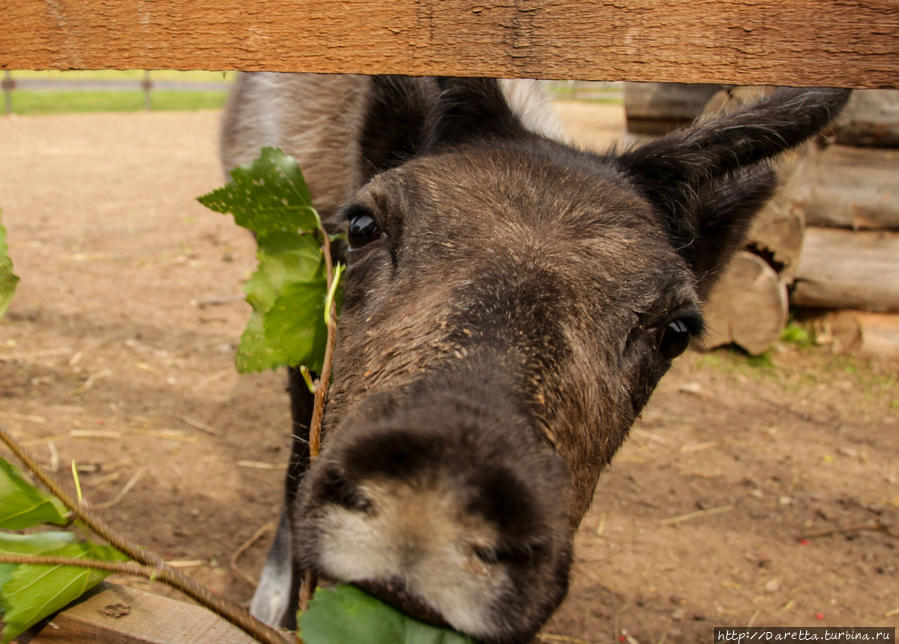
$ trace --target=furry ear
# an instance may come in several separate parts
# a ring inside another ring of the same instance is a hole
[[[694,268],[702,290],[707,291],[717,268],[725,263],[731,252],[737,248],[752,218],[772,193],[776,183],[774,175],[763,161],[803,142],[823,128],[838,113],[848,99],[851,90],[782,88],[762,103],[747,107],[724,118],[672,133],[626,153],[619,158],[619,165],[664,218],[672,243]]]
[[[527,131],[510,108],[497,80],[486,78],[418,78],[399,76],[376,76],[371,78],[370,89],[360,136],[360,141],[365,179],[379,172],[396,167],[419,155],[436,152],[445,148],[486,139],[522,137]]]
[[[360,133],[360,147],[363,171],[366,180],[378,173],[398,166],[419,154],[426,145],[428,122],[434,109],[433,97],[435,90],[431,80],[400,76],[373,76],[370,80],[365,116]]]
[[[527,133],[519,118],[512,112],[497,80],[489,78],[457,78],[437,77],[437,83],[440,89],[437,108],[431,121],[428,142],[429,151],[480,140],[503,138],[523,138]]]
[[[764,205],[777,187],[777,176],[769,164],[763,162],[732,174],[704,188],[696,197],[697,204],[695,218],[697,230],[689,246],[679,247],[680,252],[696,276],[700,296],[704,299],[734,252],[740,248],[754,216]]]

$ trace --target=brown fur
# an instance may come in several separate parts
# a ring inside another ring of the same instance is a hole
[[[781,92],[763,106],[620,155],[596,156],[537,134],[507,105],[508,90],[484,79],[444,79],[277,77],[257,83],[278,87],[275,118],[282,140],[252,138],[267,129],[252,119],[272,97],[253,93],[253,80],[243,80],[226,121],[225,167],[257,144],[279,144],[301,161],[314,195],[336,229],[351,223],[369,232],[349,253],[345,301],[340,321],[334,380],[325,417],[323,453],[307,474],[301,437],[295,444],[285,518],[257,599],[273,594],[266,576],[283,569],[289,541],[295,574],[308,567],[337,580],[357,583],[425,617],[493,642],[523,642],[535,633],[565,595],[574,532],[589,506],[602,468],[609,462],[671,360],[702,327],[700,298],[773,188],[773,175],[759,162],[815,133],[845,101],[845,92]],[[307,398],[294,386],[294,432],[303,432]],[[254,606],[255,612],[269,619],[281,619]]]

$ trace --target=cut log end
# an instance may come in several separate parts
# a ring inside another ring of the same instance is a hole
[[[802,319],[813,327],[816,345],[835,354],[855,354],[882,359],[899,359],[899,314],[872,313],[854,310],[823,311],[805,310],[800,313]]]
[[[807,228],[792,298],[794,304],[801,307],[833,309],[850,308],[878,312],[899,312],[899,232],[857,232],[835,229]]]
[[[773,345],[780,335],[788,317],[788,300],[786,288],[776,272],[761,258],[749,252],[740,251],[735,256],[722,276],[712,289],[705,307],[706,333],[699,345],[703,350],[734,343],[754,355],[762,353]]]

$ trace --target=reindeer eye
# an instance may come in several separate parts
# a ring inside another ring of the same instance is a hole
[[[669,323],[661,332],[658,339],[658,348],[661,353],[667,360],[671,360],[682,354],[688,346],[693,334],[685,321],[681,319],[679,319]]]
[[[348,222],[348,244],[351,249],[358,249],[380,238],[382,233],[380,228],[372,215],[363,210],[350,215]]]

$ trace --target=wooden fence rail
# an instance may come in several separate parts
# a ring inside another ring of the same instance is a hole
[[[595,80],[667,81],[698,83],[820,85],[855,87],[899,87],[899,2],[892,0],[517,0],[486,0],[477,4],[461,0],[241,0],[122,2],[118,0],[19,0],[5,3],[0,28],[0,69],[202,69],[470,75]]]
[[[118,0],[6,0],[0,22],[0,70],[31,69],[198,69],[466,75],[614,81],[620,80],[755,85],[814,85],[864,88],[899,87],[899,0],[487,0],[477,3],[455,0],[238,0],[127,2]],[[152,608],[140,633],[173,627],[180,610]],[[97,608],[87,600],[70,612],[73,622],[97,620]],[[113,587],[94,597],[100,608],[124,604]],[[79,641],[54,628],[45,628],[35,641]],[[130,612],[141,602],[157,601],[135,596],[126,601]],[[80,641],[92,640],[95,627],[89,624]],[[196,627],[198,618],[192,615],[178,623]],[[200,641],[219,641],[219,636],[200,635]]]

